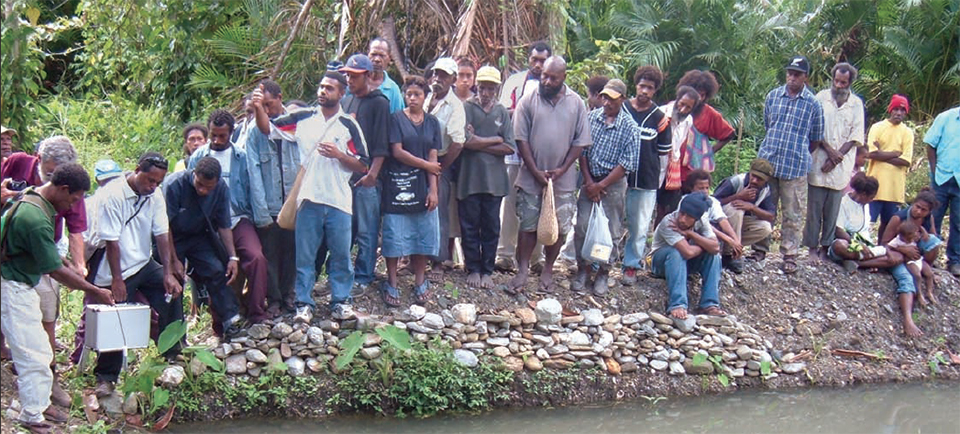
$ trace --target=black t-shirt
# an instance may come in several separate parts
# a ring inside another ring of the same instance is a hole
[[[421,169],[412,167],[402,163],[391,155],[384,161],[382,200],[381,208],[383,213],[392,214],[402,214],[422,212],[426,210],[426,198],[429,187],[426,172]],[[401,143],[403,149],[415,157],[425,160],[429,159],[430,150],[439,150],[442,144],[440,123],[436,117],[426,113],[422,122],[418,125],[414,124],[402,110],[393,114],[390,126],[389,139],[390,143]]]
[[[341,105],[344,111],[356,119],[363,133],[370,158],[377,157],[386,157],[390,155],[388,137],[390,125],[390,104],[388,98],[378,89],[370,92],[362,98],[357,97],[353,94],[345,96],[341,101]],[[369,165],[370,161],[364,161]]]
[[[633,118],[641,130],[641,142],[639,154],[639,163],[635,172],[627,174],[628,187],[654,190],[658,189],[660,167],[659,152],[670,149],[672,138],[669,124],[663,112],[655,105],[644,111],[639,112],[635,110],[629,100],[622,105]]]

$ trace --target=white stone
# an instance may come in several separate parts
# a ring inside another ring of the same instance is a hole
[[[439,314],[433,313],[426,313],[422,318],[420,322],[424,326],[434,330],[440,330],[444,327],[444,323],[442,318]]]
[[[264,353],[258,349],[250,349],[245,352],[245,356],[248,361],[256,363],[266,363],[268,359]]]
[[[477,321],[477,310],[475,304],[461,303],[453,306],[451,310],[454,319],[461,324],[472,325]]]
[[[288,368],[288,373],[292,376],[298,377],[299,376],[303,376],[305,373],[305,361],[298,356],[293,356],[288,359],[285,362]]]
[[[537,302],[535,312],[539,323],[546,325],[554,325],[559,323],[561,319],[562,306],[558,300],[551,298],[547,298]]]
[[[242,374],[246,372],[246,364],[247,360],[245,355],[241,354],[237,354],[228,357],[224,360],[227,373],[236,375],[238,374]]]
[[[455,349],[454,352],[454,357],[457,362],[461,364],[470,368],[476,367],[479,361],[476,355],[472,352],[468,350],[462,349]]]
[[[584,319],[582,324],[589,327],[594,326],[598,326],[603,324],[604,318],[602,313],[599,309],[590,309],[580,312]]]
[[[639,313],[634,313],[626,315],[622,317],[621,322],[624,325],[631,325],[644,322],[649,319],[649,315],[640,311]]]
[[[668,368],[669,365],[668,362],[659,360],[652,360],[649,364],[652,368],[658,371],[662,371]]]
[[[169,366],[164,369],[158,380],[162,387],[172,388],[177,386],[183,382],[185,375],[184,367],[178,366]]]

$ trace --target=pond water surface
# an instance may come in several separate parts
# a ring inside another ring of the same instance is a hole
[[[748,433],[960,433],[960,382],[929,382],[898,385],[863,386],[839,389],[802,389],[783,391],[748,391],[719,395],[646,401],[622,402],[578,407],[548,408],[499,409],[479,414],[443,416],[425,419],[363,416],[342,417],[323,420],[257,419],[188,424],[171,427],[168,432],[240,433],[279,432],[368,433],[551,433],[683,433],[687,432]]]

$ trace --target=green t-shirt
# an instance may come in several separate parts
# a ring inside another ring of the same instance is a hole
[[[54,241],[54,228],[53,217],[56,213],[55,207],[31,189],[24,194],[32,194],[42,199],[44,210],[31,203],[21,203],[12,219],[5,222],[6,226],[4,230],[13,229],[6,237],[8,260],[0,264],[0,273],[4,279],[16,281],[35,286],[39,283],[40,277],[56,270],[63,265],[56,245]]]

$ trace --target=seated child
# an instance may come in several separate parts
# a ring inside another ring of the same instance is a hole
[[[933,273],[928,264],[927,265],[922,257],[915,260],[909,260],[904,263],[913,277],[917,291],[919,307],[925,307],[927,303],[927,299],[934,301],[933,289],[934,285]],[[888,243],[889,247],[917,246],[917,242],[921,237],[925,235],[925,231],[910,220],[901,223],[898,236]]]

